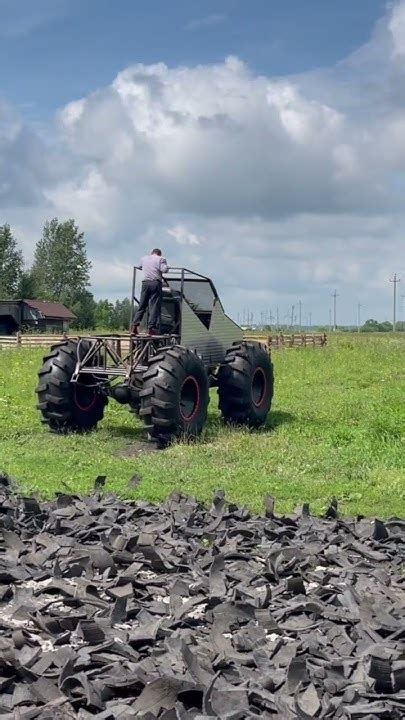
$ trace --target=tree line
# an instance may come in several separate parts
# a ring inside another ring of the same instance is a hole
[[[90,289],[90,278],[91,262],[88,260],[84,236],[73,219],[60,222],[56,217],[45,223],[41,237],[36,244],[33,263],[30,267],[25,262],[22,251],[8,224],[0,225],[0,299],[36,299],[61,302],[77,316],[77,320],[72,324],[72,328],[83,329],[103,328],[113,330],[128,329],[130,321],[130,313],[131,303],[129,298],[113,303],[107,299],[96,301]],[[393,328],[389,321],[381,323],[373,319],[368,319],[360,329],[361,332],[390,332]],[[396,330],[405,331],[405,324],[399,321]],[[340,330],[352,331],[354,329],[339,327]],[[326,326],[317,330],[328,330]]]
[[[61,222],[56,217],[44,224],[42,235],[36,244],[32,266],[25,262],[22,251],[8,224],[0,225],[0,299],[37,299],[62,303],[76,315],[77,319],[72,326],[78,329],[93,329],[97,327],[115,330],[129,328],[131,299],[117,300],[114,304],[107,299],[96,301],[90,289],[90,277],[91,263],[88,258],[84,236],[73,219]]]

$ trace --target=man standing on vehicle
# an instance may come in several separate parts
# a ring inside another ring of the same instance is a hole
[[[168,266],[165,258],[162,257],[162,251],[158,248],[154,248],[150,255],[145,256],[141,259],[140,266],[143,272],[143,279],[139,306],[133,322],[133,326],[132,330],[133,334],[137,334],[139,326],[147,309],[149,309],[148,324],[149,335],[157,335],[160,331],[161,306],[162,302],[162,274],[168,271]]]

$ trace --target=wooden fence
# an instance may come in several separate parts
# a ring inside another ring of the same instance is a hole
[[[24,347],[31,347],[36,348],[47,347],[67,339],[67,335],[44,335],[40,334],[34,335],[17,333],[16,335],[10,336],[0,336],[0,348],[6,348],[13,347],[17,348]]]
[[[287,334],[280,333],[278,334],[265,336],[263,335],[245,335],[245,339],[248,340],[263,342],[271,349],[278,349],[304,347],[324,347],[327,343],[327,334]]]
[[[295,334],[285,335],[281,333],[274,335],[245,335],[245,339],[257,341],[265,343],[271,349],[277,349],[303,347],[324,347],[327,343],[327,338],[326,334]],[[25,347],[38,348],[48,348],[52,345],[67,339],[69,337],[73,339],[78,336],[70,335],[60,335],[24,334],[18,333],[13,336],[0,336],[0,349],[12,347],[17,348]],[[121,334],[117,333],[116,338],[121,337],[121,347],[123,352],[128,351],[129,347],[129,338],[128,334]]]

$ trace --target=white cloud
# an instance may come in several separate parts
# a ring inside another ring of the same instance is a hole
[[[213,13],[201,18],[195,19],[191,21],[186,25],[186,29],[190,30],[194,30],[213,27],[221,24],[227,20],[226,15],[217,13],[218,14]]]
[[[168,234],[175,239],[176,242],[180,245],[200,245],[204,239],[199,237],[194,233],[190,232],[184,225],[179,224],[170,229],[167,230]]]
[[[43,141],[5,106],[0,106],[0,205],[7,221],[16,223],[28,247],[40,220],[53,215],[74,216],[86,233],[94,262],[93,283],[97,294],[126,294],[128,283],[123,280],[127,268],[155,244],[161,245],[171,264],[198,265],[200,271],[213,275],[229,306],[235,311],[243,306],[245,294],[259,313],[263,304],[287,304],[299,298],[313,310],[313,320],[326,321],[330,292],[338,285],[345,319],[352,320],[353,306],[360,298],[371,315],[388,316],[390,304],[388,277],[393,270],[404,271],[405,93],[401,90],[405,74],[405,0],[400,2],[379,22],[369,42],[338,66],[292,78],[277,79],[254,75],[240,59],[233,57],[214,65],[169,68],[163,63],[132,66],[122,71],[111,85],[63,107],[57,117],[58,141],[52,145]]]
[[[31,34],[43,26],[62,16],[67,10],[68,6],[67,0],[17,0],[1,0],[0,5],[1,14],[0,33],[0,37],[11,37],[19,38]]]
[[[393,56],[397,55],[401,56],[405,55],[405,7],[402,3],[398,3],[393,9],[388,25],[389,30],[392,36],[393,46]]]

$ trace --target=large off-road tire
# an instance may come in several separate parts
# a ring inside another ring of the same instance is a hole
[[[91,386],[95,381],[92,375],[83,375],[78,383],[71,383],[70,381],[75,369],[77,358],[77,342],[69,341],[53,346],[50,353],[45,357],[43,366],[39,372],[39,381],[36,391],[38,398],[37,408],[41,411],[44,423],[48,425],[51,431],[60,433],[73,432],[85,432],[94,429],[103,416],[105,407],[108,401],[107,397],[100,393],[99,389]],[[80,351],[83,358],[89,346],[82,342]]]
[[[151,359],[149,366],[143,377],[143,388],[140,393],[141,401],[140,415],[147,425],[150,437],[165,445],[178,436],[195,437],[200,434],[206,421],[209,398],[209,384],[207,372],[202,362],[196,354],[189,350],[180,346],[174,346],[164,350]]]
[[[262,344],[253,342],[243,342],[229,348],[224,361],[220,367],[218,374],[218,384],[219,406],[223,417],[226,422],[237,425],[246,425],[252,428],[258,428],[264,424],[271,406],[274,388],[273,366],[267,350]]]

